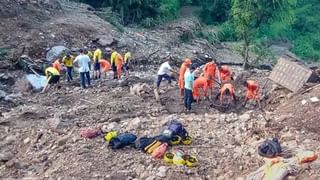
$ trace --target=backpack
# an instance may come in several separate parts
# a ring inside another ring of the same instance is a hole
[[[172,136],[175,135],[179,136],[183,138],[186,138],[184,137],[188,136],[188,134],[186,130],[180,122],[176,120],[173,120],[167,123],[168,129],[172,132]]]
[[[109,142],[109,147],[110,145],[112,149],[120,149],[128,145],[130,145],[134,143],[137,138],[137,136],[131,133],[123,133],[125,134],[121,134],[114,138]]]
[[[259,155],[265,157],[269,158],[273,158],[277,156],[282,152],[280,144],[277,138],[273,138],[272,140],[267,139],[258,147],[258,151]]]
[[[144,150],[145,148],[146,147],[150,145],[151,143],[155,141],[155,138],[151,137],[151,138],[146,137],[142,137],[138,139],[135,141],[135,148],[139,150]]]

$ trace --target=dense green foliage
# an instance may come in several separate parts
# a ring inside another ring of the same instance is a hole
[[[87,3],[100,10],[98,14],[121,30],[123,25],[132,24],[139,24],[145,27],[151,27],[178,18],[180,7],[188,5],[199,6],[201,9],[198,14],[201,21],[205,24],[217,25],[218,33],[214,33],[203,31],[198,31],[194,33],[196,37],[205,38],[213,43],[219,41],[243,41],[250,47],[261,47],[261,44],[267,45],[268,43],[278,41],[284,41],[291,42],[292,46],[291,50],[302,58],[310,60],[320,60],[320,16],[317,15],[320,10],[320,0],[74,0]],[[189,37],[183,39],[188,39]]]

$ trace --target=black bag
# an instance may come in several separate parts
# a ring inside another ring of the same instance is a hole
[[[277,138],[274,138],[271,140],[268,139],[262,143],[258,148],[258,152],[260,156],[266,157],[269,158],[273,158],[277,156],[282,152],[280,144]]]
[[[144,148],[151,144],[151,143],[155,141],[155,138],[142,137],[138,139],[135,141],[135,148],[139,150],[144,150]]]

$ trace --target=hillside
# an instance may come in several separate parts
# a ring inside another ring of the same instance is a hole
[[[197,104],[193,104],[194,112],[186,114],[183,110],[183,100],[179,95],[179,91],[176,80],[171,87],[165,81],[161,86],[161,102],[156,101],[152,90],[159,64],[170,57],[174,60],[173,68],[178,69],[184,58],[189,57],[200,65],[205,64],[205,54],[213,56],[220,64],[229,64],[235,74],[236,95],[243,101],[244,88],[241,83],[246,79],[251,78],[263,85],[267,80],[271,70],[254,69],[245,71],[239,66],[244,62],[238,52],[234,50],[232,43],[221,43],[213,44],[203,39],[195,38],[193,32],[201,28],[199,21],[192,16],[187,16],[151,29],[133,27],[124,27],[124,32],[119,32],[117,28],[97,16],[90,6],[67,1],[0,0],[0,28],[1,48],[10,49],[10,55],[2,62],[11,64],[0,71],[0,179],[146,179],[150,180],[163,179],[198,179],[213,180],[234,179],[241,180],[264,164],[264,159],[257,153],[257,148],[266,138],[277,137],[280,141],[286,155],[293,156],[299,151],[308,150],[320,152],[319,102],[310,102],[311,97],[320,97],[319,85],[303,93],[299,92],[294,94],[270,81],[261,89],[263,111],[250,104],[245,109],[239,105],[230,110],[210,106],[213,100],[204,100]],[[134,69],[128,80],[113,80],[110,73],[100,81],[94,80],[91,88],[81,90],[78,75],[70,85],[62,78],[60,90],[51,89],[44,94],[33,91],[24,76],[28,73],[15,65],[21,55],[26,55],[33,61],[46,58],[46,51],[54,46],[61,45],[74,50],[95,44],[103,49],[104,58],[109,59],[110,55],[106,53],[105,48],[115,47],[120,53],[126,46],[133,54]],[[162,160],[154,159],[148,154],[130,147],[113,151],[104,140],[102,135],[90,140],[80,137],[80,130],[88,128],[101,127],[103,131],[117,130],[122,133],[131,132],[139,137],[159,135],[165,123],[173,119],[178,119],[186,128],[193,139],[192,145],[174,145],[173,150],[180,149],[197,157],[199,162],[198,166],[191,168],[168,165]],[[289,179],[305,179],[316,180],[320,178],[320,159],[312,163],[299,166],[290,173]],[[142,82],[146,84],[140,96],[132,90],[132,86],[140,86]],[[214,96],[219,91],[215,88]],[[307,87],[317,85],[313,83]],[[306,103],[301,105],[303,99]]]

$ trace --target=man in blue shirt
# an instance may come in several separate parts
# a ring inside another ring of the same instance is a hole
[[[80,49],[80,55],[78,55],[74,61],[75,64],[77,62],[79,66],[79,71],[80,75],[81,85],[82,88],[86,88],[86,82],[85,84],[86,80],[89,87],[90,85],[90,71],[89,66],[90,60],[89,56],[84,54],[84,50],[82,49]]]
[[[194,74],[194,70],[197,68],[193,65],[188,69],[187,70],[184,75],[185,87],[184,85],[185,90],[184,97],[184,104],[186,112],[192,111],[191,110],[191,106],[193,99],[193,93],[192,93],[194,82],[195,77]]]

